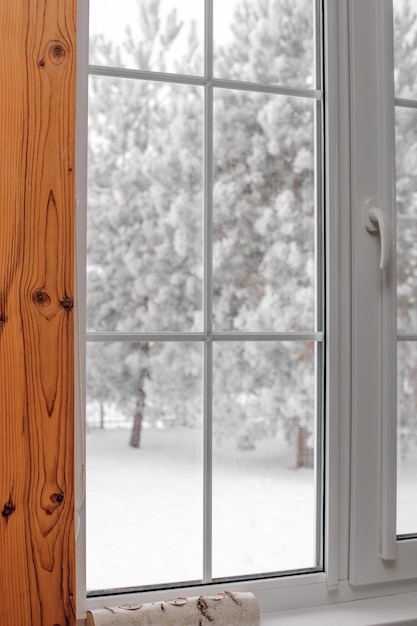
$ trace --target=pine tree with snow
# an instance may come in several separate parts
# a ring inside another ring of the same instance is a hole
[[[89,178],[88,327],[92,330],[133,331],[201,331],[203,290],[203,159],[204,97],[202,88],[140,80],[91,77]],[[213,323],[215,331],[314,331],[315,257],[323,252],[315,249],[314,101],[302,98],[227,89],[214,89],[213,288]],[[220,342],[214,344],[214,435],[219,442],[232,436],[240,447],[252,448],[258,439],[285,432],[298,448],[298,465],[309,464],[310,439],[314,428],[314,346],[305,342]],[[142,421],[201,425],[202,354],[200,345],[118,342],[90,345],[89,396],[116,404],[121,412],[134,417],[131,444],[138,447]],[[217,77],[306,88],[314,87],[312,3],[308,0],[239,0],[230,39],[215,47],[214,68]],[[413,113],[398,115],[398,147],[399,299],[399,321],[408,330],[415,326],[416,273],[413,165],[417,160],[417,139]],[[170,53],[185,30],[174,11],[162,21],[159,0],[140,2],[140,42],[129,32],[124,47],[117,49],[101,38],[93,41],[93,63],[165,71],[173,65]],[[403,10],[396,18],[397,85],[403,98],[413,94],[417,23],[411,0],[405,0]],[[402,349],[403,395],[410,408],[403,412],[404,431],[414,432],[415,399],[410,345]],[[193,27],[185,39],[179,71],[198,75],[203,64]]]

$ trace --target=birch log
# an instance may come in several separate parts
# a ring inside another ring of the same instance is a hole
[[[176,600],[117,607],[109,607],[87,612],[86,626],[207,626],[259,626],[260,622],[259,608],[255,596],[251,593],[234,593],[226,591],[216,595],[182,598]]]

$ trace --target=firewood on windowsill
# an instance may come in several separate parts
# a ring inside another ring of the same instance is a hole
[[[108,607],[87,612],[86,626],[211,626],[259,626],[260,621],[259,608],[255,596],[251,593],[234,593],[227,591],[214,595],[179,598],[175,600],[133,605],[126,605],[118,607]]]

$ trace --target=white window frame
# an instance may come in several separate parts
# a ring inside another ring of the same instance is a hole
[[[395,223],[395,166],[393,69],[392,22],[392,0],[324,0],[325,77],[326,247],[326,339],[325,516],[325,547],[324,572],[295,576],[232,583],[226,586],[233,591],[254,591],[260,605],[263,625],[311,623],[311,608],[337,604],[341,621],[344,610],[350,615],[351,600],[362,600],[356,604],[355,624],[387,623],[410,617],[415,601],[417,570],[417,540],[395,540],[396,488],[396,381],[395,260],[388,271],[379,270],[379,239],[365,230],[365,203],[374,200]],[[77,618],[82,625],[86,610],[119,603],[155,601],[178,597],[178,590],[153,591],[85,599],[85,520],[83,432],[82,377],[77,377],[76,390],[79,412],[76,435],[77,516],[80,520],[77,548]],[[86,112],[88,45],[88,3],[80,0],[78,8],[78,46],[77,193],[81,208],[78,213],[78,257],[82,266],[85,246],[86,150]],[[370,607],[377,614],[377,607],[398,594],[407,594],[389,618],[368,619]],[[84,310],[79,306],[76,334],[77,364],[84,360]],[[225,584],[180,589],[180,596],[220,591]],[[317,608],[317,623],[335,623],[334,613]],[[85,290],[83,272],[76,272],[79,294]],[[395,259],[395,228],[390,240]]]
[[[352,267],[352,434],[351,489],[351,525],[349,581],[353,586],[405,580],[417,577],[417,539],[397,540],[396,527],[397,410],[396,377],[397,347],[396,314],[395,207],[395,111],[392,0],[378,0],[378,2],[351,2],[350,19],[351,114],[352,246],[353,261]],[[391,261],[388,270],[379,270],[379,238],[371,237],[364,227],[364,207],[370,200],[380,206],[391,222]]]

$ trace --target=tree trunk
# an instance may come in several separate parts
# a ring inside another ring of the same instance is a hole
[[[213,626],[259,626],[260,621],[259,608],[255,596],[251,593],[240,593],[222,592],[216,595],[182,598],[176,600],[134,605],[126,605],[122,607],[111,607],[87,612],[86,626],[184,626],[209,624]]]
[[[140,448],[141,435],[143,415],[142,411],[138,410],[134,413],[134,418],[132,430],[129,445],[135,448]]]
[[[100,428],[103,429],[105,428],[105,416],[104,403],[102,402],[100,402]]]
[[[299,426],[298,430],[297,447],[297,468],[305,467],[306,468],[314,468],[314,449],[308,445],[309,435],[310,434],[306,426]]]
[[[141,368],[138,381],[138,398],[137,402],[136,411],[134,417],[131,435],[130,440],[130,446],[136,448],[140,448],[142,425],[145,407],[145,390],[144,388],[145,380],[149,375],[147,368]]]

